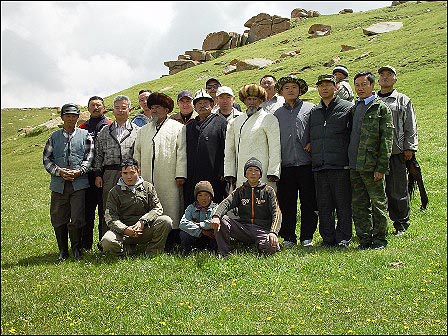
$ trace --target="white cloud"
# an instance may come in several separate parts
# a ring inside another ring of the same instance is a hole
[[[156,78],[169,72],[163,62],[177,59],[178,55],[194,48],[200,48],[207,34],[221,30],[240,33],[245,31],[244,23],[253,16],[263,12],[268,14],[289,17],[292,10],[299,7],[317,10],[322,14],[335,13],[344,8],[352,8],[356,11],[388,6],[391,2],[321,2],[317,1],[291,2],[256,1],[168,2],[149,1],[141,2],[52,2],[48,1],[32,2],[15,2],[1,1],[2,56],[2,82],[1,107],[28,107],[59,106],[69,101],[84,105],[92,94],[106,96],[136,84]]]

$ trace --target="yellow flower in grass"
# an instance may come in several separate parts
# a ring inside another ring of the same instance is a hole
[[[270,316],[266,317],[266,320],[269,321],[273,318],[273,316]]]
[[[159,324],[165,326],[168,324],[164,321],[160,321]]]
[[[10,327],[9,332],[13,334],[16,333],[16,329],[12,328],[11,329]]]

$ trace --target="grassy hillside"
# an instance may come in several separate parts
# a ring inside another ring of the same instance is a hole
[[[48,175],[42,165],[42,150],[50,131],[29,138],[16,136],[18,128],[38,124],[50,119],[55,111],[50,109],[3,109],[1,113],[1,334],[357,334],[447,334],[447,96],[446,63],[447,17],[446,2],[411,2],[400,6],[344,15],[330,15],[306,20],[293,29],[247,46],[231,50],[215,61],[262,57],[280,61],[266,68],[223,75],[223,66],[211,61],[176,74],[134,86],[105,98],[108,108],[117,94],[126,94],[136,102],[139,89],[146,88],[156,91],[169,87],[165,92],[174,98],[182,88],[194,91],[202,87],[209,76],[216,76],[236,92],[244,84],[257,82],[264,73],[273,73],[277,78],[295,72],[313,88],[318,74],[330,72],[323,64],[336,55],[350,69],[350,78],[361,69],[375,72],[382,64],[394,65],[398,72],[397,89],[411,97],[417,112],[419,131],[419,159],[429,197],[428,209],[421,212],[418,191],[411,203],[411,227],[403,237],[388,236],[389,243],[386,249],[358,251],[355,243],[346,251],[316,247],[285,250],[269,258],[260,257],[250,249],[245,249],[225,261],[203,252],[184,259],[178,255],[161,255],[150,260],[142,255],[127,259],[119,259],[92,252],[81,261],[56,264],[57,247],[49,216],[50,195]],[[361,29],[380,21],[402,21],[404,26],[397,31],[372,37],[364,36]],[[308,27],[314,23],[331,24],[334,30],[330,36],[313,39],[308,38]],[[280,59],[282,52],[301,49],[300,56]],[[311,90],[303,97],[317,103],[317,91]],[[340,52],[341,44],[356,46],[355,50]],[[322,241],[317,232],[314,237],[315,246]],[[367,58],[357,58],[368,52]]]

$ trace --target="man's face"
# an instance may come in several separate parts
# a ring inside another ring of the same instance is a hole
[[[115,101],[114,106],[113,113],[117,122],[117,123],[122,124],[128,119],[130,112],[129,105],[127,101],[125,100]]]
[[[200,191],[197,195],[197,201],[200,207],[206,207],[210,205],[212,199],[211,194],[205,191]]]
[[[131,186],[135,185],[137,181],[139,174],[139,172],[136,166],[127,166],[121,168],[121,176],[126,185]]]
[[[260,82],[260,86],[261,86],[265,89],[268,94],[268,96],[272,95],[272,97],[275,93],[275,82],[273,78],[271,77],[264,77]]]
[[[222,113],[223,112],[225,114],[229,113],[232,111],[235,98],[229,94],[225,93],[221,93],[217,98],[217,102]]]
[[[68,114],[64,114],[61,116],[61,120],[62,118],[64,124],[64,128],[71,129],[73,129],[76,125],[79,115],[78,114],[74,114],[70,113]]]
[[[392,71],[388,70],[384,70],[379,73],[379,78],[378,82],[381,87],[393,87],[395,84],[397,80],[395,75]]]
[[[197,100],[195,105],[195,109],[201,119],[205,118],[207,116],[211,113],[212,104],[210,100],[207,98],[202,98],[198,100]]]
[[[256,184],[261,177],[261,175],[260,170],[256,167],[249,167],[246,171],[246,177],[248,180],[250,184]]]
[[[213,81],[209,81],[206,87],[206,90],[209,95],[214,99],[215,99],[217,90],[221,85],[216,81],[212,80]]]
[[[326,81],[324,81],[320,82],[317,87],[320,97],[324,99],[332,99],[334,95],[336,88],[336,87],[333,82],[324,80]]]
[[[154,114],[156,115],[158,120],[160,121],[164,120],[169,112],[169,109],[160,105],[152,105],[150,109],[151,109],[152,114]]]
[[[337,71],[333,73],[333,74],[336,79],[337,83],[338,83],[347,77],[342,73]]]
[[[98,118],[104,115],[105,108],[102,101],[98,99],[94,100],[89,101],[88,110],[90,114],[91,118]]]
[[[244,103],[248,109],[257,109],[262,102],[263,102],[259,97],[249,96],[244,101]]]
[[[149,109],[147,105],[147,98],[149,97],[150,93],[148,92],[142,92],[138,97],[140,106],[143,110],[144,111],[149,111]]]
[[[283,87],[281,91],[281,95],[286,99],[284,100],[294,100],[298,98],[300,93],[300,88],[298,84],[294,83],[290,82],[292,83],[287,83],[283,85]]]
[[[355,79],[355,89],[357,94],[359,98],[364,99],[369,97],[372,95],[374,87],[374,83],[370,83],[367,77],[368,76],[361,76]]]
[[[190,114],[193,110],[194,109],[193,104],[193,100],[190,98],[186,96],[183,96],[178,102],[178,104],[181,114],[186,115]]]

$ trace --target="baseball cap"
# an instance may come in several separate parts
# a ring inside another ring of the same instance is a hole
[[[233,90],[230,87],[226,86],[221,86],[217,89],[216,96],[218,96],[225,93],[231,95],[233,98],[234,96]]]
[[[393,72],[395,76],[396,75],[397,75],[395,68],[389,65],[385,65],[378,69],[378,73],[380,73],[384,70],[388,70]]]
[[[67,103],[69,104],[64,104],[61,108],[61,116],[65,114],[75,114],[79,115],[80,113],[80,111],[77,105],[72,103]]]
[[[190,91],[188,90],[184,90],[180,92],[177,97],[177,102],[183,98],[183,97],[187,97],[193,100],[193,97]]]
[[[221,82],[216,78],[212,78],[214,77],[210,78],[206,81],[205,85],[206,83],[206,88],[208,84],[209,86],[209,82],[214,81],[216,81],[219,85],[220,86],[221,86]]]
[[[318,85],[322,82],[325,81],[329,81],[336,85],[336,81],[335,77],[331,74],[323,74],[318,76],[318,81],[317,79],[316,85]]]

